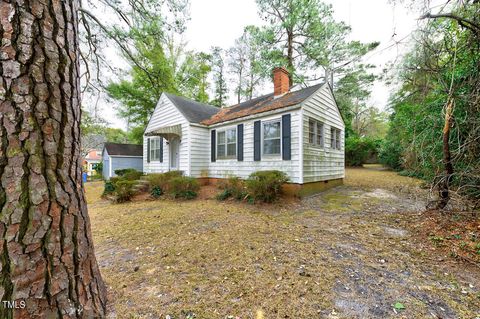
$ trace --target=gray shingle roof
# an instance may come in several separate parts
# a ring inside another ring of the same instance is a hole
[[[194,123],[199,123],[211,117],[221,110],[219,108],[201,103],[177,96],[170,93],[165,93],[172,102],[186,118],[189,122]]]
[[[141,145],[129,144],[109,143],[105,143],[105,148],[110,156],[143,156],[143,146]]]

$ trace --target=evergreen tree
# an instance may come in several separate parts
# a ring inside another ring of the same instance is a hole
[[[225,59],[223,49],[217,47],[212,48],[211,61],[213,75],[214,87],[214,99],[210,103],[215,106],[220,107],[224,106],[227,99],[228,88],[227,87],[226,76]]]

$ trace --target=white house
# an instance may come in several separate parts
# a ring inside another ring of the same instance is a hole
[[[143,145],[128,144],[110,143],[105,143],[102,154],[103,166],[103,176],[106,181],[112,177],[116,176],[115,170],[122,169],[126,169],[130,168],[139,171],[143,171]]]
[[[253,172],[261,170],[281,170],[289,176],[290,182],[286,189],[297,195],[310,194],[331,186],[341,184],[344,177],[344,131],[345,125],[336,103],[331,87],[325,83],[297,90],[290,88],[288,72],[282,68],[275,68],[274,73],[274,92],[230,107],[218,108],[193,101],[167,93],[162,94],[144,133],[143,168],[145,173],[158,173],[173,170],[180,170],[190,176],[212,180],[234,176],[246,178]]]

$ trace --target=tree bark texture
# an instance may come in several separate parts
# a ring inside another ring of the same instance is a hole
[[[445,177],[442,181],[439,186],[439,201],[437,207],[438,209],[442,209],[446,207],[450,198],[449,189],[452,177],[454,172],[453,165],[451,159],[450,144],[449,146],[450,130],[452,125],[453,117],[454,101],[451,99],[448,103],[446,108],[445,115],[445,119],[443,133],[443,161],[445,172]]]
[[[91,318],[104,316],[106,305],[106,290],[95,258],[88,215],[81,178],[80,149],[80,107],[78,21],[77,16],[78,0],[1,0],[0,5],[0,25],[1,45],[0,68],[2,76],[0,80],[0,293],[2,301],[25,301],[26,308],[12,310],[0,303],[0,318]]]

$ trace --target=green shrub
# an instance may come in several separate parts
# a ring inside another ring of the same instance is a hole
[[[365,163],[372,158],[377,158],[380,146],[380,141],[372,138],[353,136],[351,136],[346,139],[345,144],[345,161],[347,166],[360,166]]]
[[[192,177],[178,176],[171,179],[169,183],[168,192],[175,198],[194,199],[197,195],[197,191],[199,190],[200,186],[197,179]]]
[[[111,194],[115,191],[115,187],[113,182],[110,179],[109,181],[105,181],[104,188],[104,190],[102,196],[110,195]]]
[[[102,175],[103,169],[103,162],[99,162],[99,163],[94,164],[92,168],[95,170],[98,175]]]
[[[230,197],[232,197],[237,200],[242,200],[246,198],[248,194],[246,190],[245,183],[238,177],[230,177],[220,181],[217,187],[223,191],[217,195],[217,200],[224,200]]]
[[[150,192],[152,197],[157,198],[159,198],[162,194],[163,196],[163,189],[158,186],[154,186],[151,188],[151,192]]]
[[[129,171],[124,173],[122,176],[123,179],[132,181],[137,180],[139,180],[143,174],[144,173],[134,170],[133,171]]]
[[[124,180],[120,180],[115,183],[115,189],[114,193],[116,197],[116,203],[120,203],[132,200],[131,199],[135,194],[135,192],[133,188],[136,183],[135,182],[135,181]]]
[[[157,187],[161,189],[163,194],[169,191],[169,187],[170,181],[172,178],[184,176],[182,171],[169,171],[171,172],[149,174],[147,175],[147,179],[151,188]]]
[[[114,173],[118,176],[122,176],[129,172],[138,172],[134,169],[132,168],[129,168],[125,169],[120,169],[114,170]]]
[[[269,203],[275,201],[279,197],[281,193],[281,189],[282,185],[288,181],[288,176],[284,173],[280,171],[274,170],[268,171],[259,171],[252,173],[246,181],[247,190],[249,194],[253,200],[258,200]]]
[[[402,147],[398,142],[389,140],[383,142],[380,148],[379,155],[379,159],[380,163],[391,168],[399,171],[402,167],[401,158],[402,160]]]
[[[220,201],[223,201],[231,197],[232,195],[229,191],[225,189],[225,190],[222,191],[216,195],[216,199]]]

